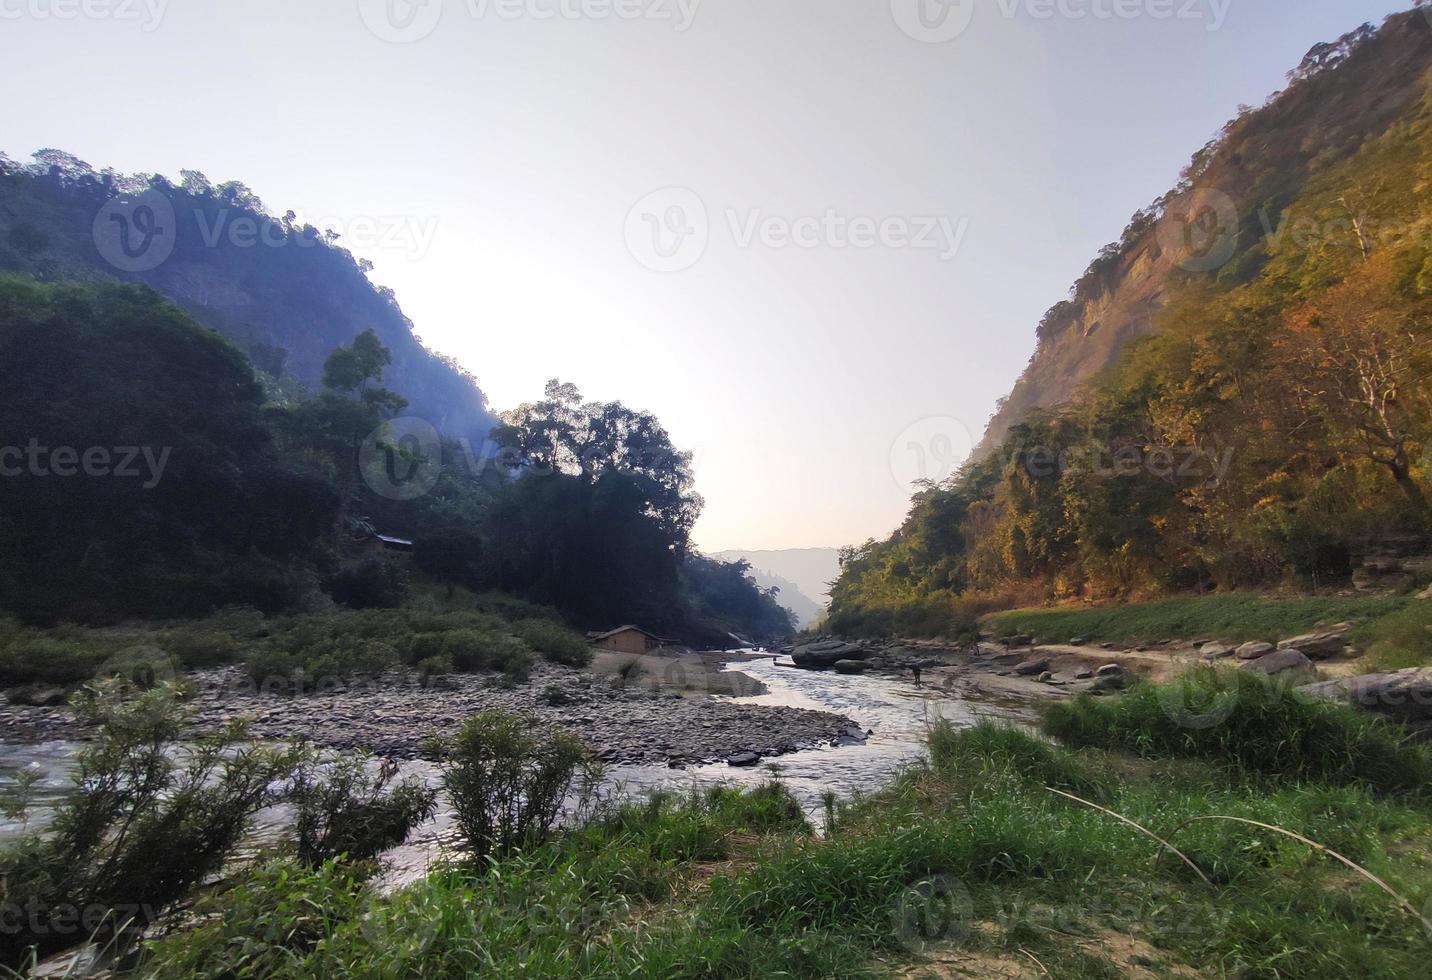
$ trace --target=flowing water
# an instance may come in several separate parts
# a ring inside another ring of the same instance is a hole
[[[917,687],[909,678],[855,677],[777,667],[765,659],[731,663],[730,667],[759,680],[768,688],[764,695],[731,699],[738,703],[794,706],[846,715],[870,733],[866,742],[795,752],[746,769],[719,763],[679,769],[648,765],[613,766],[607,770],[605,791],[637,796],[658,789],[680,792],[715,785],[753,785],[771,777],[770,765],[778,768],[780,778],[808,813],[817,816],[826,792],[845,798],[878,790],[924,753],[927,730],[941,717],[962,728],[987,717],[1023,722],[1027,715],[1017,707],[974,701],[936,686]],[[36,745],[0,744],[0,795],[13,791],[18,772],[27,768],[44,774],[34,787],[35,795],[27,829],[43,827],[50,806],[70,785],[75,743],[53,742]],[[450,852],[454,831],[452,813],[444,807],[433,821],[416,831],[409,842],[385,855],[390,868],[384,882],[390,887],[418,878],[429,864]],[[290,818],[281,807],[260,815],[255,842],[262,843],[280,837]],[[403,763],[402,773],[435,784],[439,776],[434,764],[417,760]],[[0,816],[0,842],[24,832],[26,824]]]

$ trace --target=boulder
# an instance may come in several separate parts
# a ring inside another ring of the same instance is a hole
[[[1036,659],[1023,662],[1014,667],[1015,673],[1021,676],[1037,676],[1051,669],[1051,662],[1047,659]]]
[[[1370,674],[1352,678],[1346,678],[1304,686],[1299,690],[1313,696],[1339,701],[1373,711],[1404,724],[1416,726],[1432,726],[1432,668],[1411,668],[1403,671]]]
[[[1094,672],[1087,668],[1078,670],[1073,676],[1077,680],[1087,680],[1094,677]]]
[[[841,660],[833,663],[833,668],[836,673],[844,675],[856,675],[863,674],[867,668],[866,662],[855,660]]]
[[[1291,649],[1296,650],[1313,660],[1324,660],[1339,656],[1345,652],[1347,645],[1346,637],[1351,628],[1351,624],[1340,624],[1329,629],[1282,640],[1278,645],[1279,649]]]
[[[1254,641],[1243,644],[1237,648],[1236,653],[1237,658],[1244,661],[1256,660],[1275,651],[1274,645],[1270,643]]]
[[[1123,676],[1127,674],[1126,668],[1119,664],[1107,664],[1097,669],[1096,674],[1097,677]]]
[[[1243,669],[1282,679],[1291,680],[1312,679],[1316,677],[1316,669],[1310,659],[1296,649],[1284,648],[1244,664]]]
[[[1129,685],[1129,675],[1125,673],[1098,676],[1094,681],[1092,689],[1097,692],[1104,692],[1121,690]]]
[[[1054,676],[1051,672],[1046,670],[1038,676],[1038,681],[1047,684],[1054,680]]]
[[[734,767],[748,767],[756,765],[760,760],[760,755],[754,752],[747,751],[733,754],[726,760],[728,765]]]
[[[811,669],[831,669],[839,661],[862,661],[868,658],[869,652],[862,647],[840,641],[827,641],[797,646],[792,653],[792,661],[799,667]]]
[[[1211,642],[1202,645],[1199,652],[1204,660],[1212,661],[1230,658],[1234,655],[1234,650],[1230,647],[1221,643]]]

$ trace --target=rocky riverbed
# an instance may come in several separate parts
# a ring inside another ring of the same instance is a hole
[[[427,736],[452,734],[468,715],[489,709],[523,712],[576,733],[601,759],[613,763],[661,763],[676,767],[723,760],[742,766],[798,750],[860,741],[865,735],[849,718],[831,713],[780,706],[740,704],[690,691],[665,691],[544,662],[534,667],[530,680],[515,685],[487,675],[451,675],[425,687],[414,674],[397,672],[300,694],[258,691],[241,668],[229,667],[190,674],[196,689],[196,730],[208,730],[239,718],[253,719],[252,735],[264,739],[299,738],[328,749],[360,749],[395,758],[419,758]],[[66,707],[0,706],[0,738],[13,743],[84,739],[85,735]]]

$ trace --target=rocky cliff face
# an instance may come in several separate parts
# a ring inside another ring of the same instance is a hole
[[[1035,410],[1053,408],[1074,399],[1081,387],[1114,363],[1128,341],[1157,330],[1161,308],[1172,289],[1199,280],[1225,287],[1247,282],[1266,259],[1266,241],[1281,230],[1282,211],[1312,176],[1356,153],[1361,145],[1396,123],[1424,91],[1432,65],[1432,6],[1393,16],[1378,31],[1367,25],[1332,43],[1317,45],[1290,77],[1290,85],[1259,109],[1246,108],[1209,144],[1195,155],[1178,187],[1133,218],[1121,241],[1104,248],[1066,300],[1052,308],[1038,328],[1038,347],[1028,366],[989,424],[982,449],[995,448],[1012,426]],[[1349,215],[1356,215],[1357,201],[1348,201]]]

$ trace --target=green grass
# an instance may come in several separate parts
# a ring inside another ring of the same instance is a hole
[[[1215,639],[1229,642],[1274,641],[1340,622],[1364,623],[1398,613],[1419,600],[1397,597],[1309,597],[1278,599],[1249,594],[1183,597],[1113,606],[1022,609],[990,614],[981,621],[985,632],[999,638],[1027,634],[1044,643],[1065,643],[1078,638],[1088,642],[1133,643],[1177,639]]]
[[[1044,725],[1051,735],[1069,747],[1114,747],[1149,758],[1196,757],[1232,766],[1249,775],[1296,781],[1312,781],[1332,786],[1357,785],[1376,793],[1432,794],[1432,744],[1411,740],[1403,730],[1377,716],[1304,695],[1293,688],[1247,672],[1202,667],[1164,685],[1140,684],[1121,698],[1101,699],[1088,695],[1047,706]]]
[[[1432,600],[1413,600],[1403,608],[1381,618],[1367,622],[1353,632],[1352,641],[1367,654],[1369,664],[1373,669],[1387,671],[1423,666],[1432,663]]]
[[[1159,976],[1179,965],[1201,976],[1322,980],[1326,976],[1395,978],[1424,976],[1432,937],[1390,897],[1317,850],[1274,833],[1230,822],[1185,822],[1207,815],[1238,816],[1287,828],[1335,849],[1373,872],[1420,909],[1432,900],[1432,816],[1421,794],[1387,782],[1382,768],[1377,786],[1346,780],[1343,763],[1316,764],[1310,738],[1330,738],[1329,756],[1377,762],[1388,732],[1335,705],[1325,713],[1241,695],[1204,751],[1135,738],[1131,727],[1161,701],[1156,692],[1135,691],[1130,708],[1103,720],[1101,729],[1134,751],[1060,747],[1028,733],[987,725],[959,732],[942,723],[931,732],[930,761],[904,772],[883,793],[840,806],[827,839],[814,838],[781,786],[660,797],[622,808],[536,850],[476,867],[448,866],[388,901],[368,895],[342,922],[315,913],[302,921],[320,924],[279,957],[236,943],[275,967],[269,975],[357,977],[714,977],[881,976],[905,970],[923,954],[987,963],[1030,968],[1032,956],[1059,978],[1121,977],[1138,965]],[[287,943],[258,902],[244,901],[253,929],[234,919],[158,948],[200,975],[249,975],[224,959],[225,942],[259,933]],[[1093,801],[1171,840],[1198,867],[1198,874],[1158,843],[1105,813],[1047,791],[1051,786]],[[1245,758],[1238,741],[1298,740],[1291,767],[1274,745]],[[1137,965],[1109,936],[1137,941]],[[309,882],[300,889],[321,896],[328,884]]]

